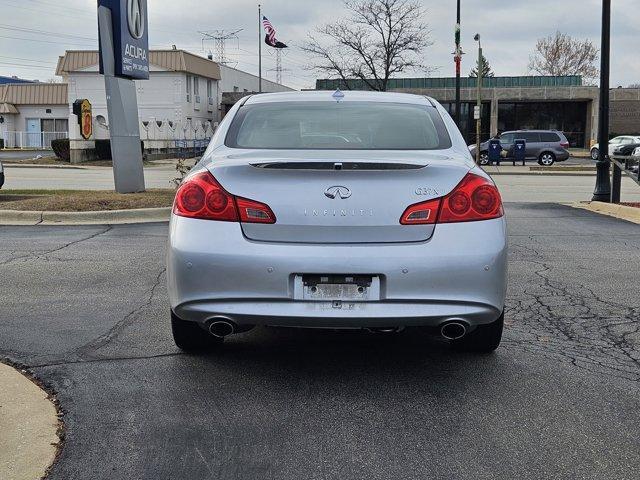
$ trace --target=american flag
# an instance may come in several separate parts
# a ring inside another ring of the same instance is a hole
[[[262,18],[263,25],[266,35],[268,41],[267,42],[270,46],[274,46],[276,43],[276,36],[275,38],[276,33],[275,29],[268,19],[264,15]]]

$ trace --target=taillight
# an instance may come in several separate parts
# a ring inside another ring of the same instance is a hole
[[[436,223],[441,200],[440,198],[436,199],[414,204],[408,207],[402,215],[400,223],[404,225],[427,224],[432,224]]]
[[[410,205],[401,216],[400,223],[404,225],[418,225],[486,220],[500,217],[504,214],[500,195],[495,185],[483,177],[474,174],[468,173],[458,185],[447,196]]]
[[[570,143],[568,142],[561,142],[560,144],[561,148],[565,148],[565,149],[570,147]]]
[[[500,195],[495,185],[485,178],[474,174],[468,173],[452,192],[443,198],[439,216],[437,222],[440,223],[447,223],[471,221],[486,220],[501,217],[504,213]]]
[[[257,223],[275,223],[275,216],[271,210],[266,204],[252,200],[234,196],[227,192],[207,170],[194,175],[186,180],[178,189],[174,202],[173,213],[177,215],[192,218],[234,222]]]

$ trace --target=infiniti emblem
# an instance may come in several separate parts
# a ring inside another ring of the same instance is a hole
[[[142,0],[127,0],[127,11],[128,27],[132,37],[139,39],[143,36],[145,24],[144,13],[142,2]]]
[[[344,199],[348,199],[351,195],[351,190],[344,186],[332,186],[327,188],[324,193],[328,198],[333,199],[337,198]]]

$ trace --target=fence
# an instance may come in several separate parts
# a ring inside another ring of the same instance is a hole
[[[621,177],[623,173],[625,174],[640,186],[640,156],[626,155],[619,155],[615,154],[610,156],[612,172],[611,203],[620,203],[621,185]]]
[[[5,131],[0,133],[2,140],[3,138],[4,148],[31,149],[50,149],[52,140],[64,138],[68,138],[68,132],[37,132],[15,131]]]

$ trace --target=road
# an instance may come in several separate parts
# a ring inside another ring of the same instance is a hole
[[[66,442],[50,479],[345,479],[637,479],[640,466],[640,352],[638,274],[640,267],[640,233],[637,225],[553,204],[506,204],[510,249],[510,275],[504,343],[494,355],[480,356],[450,352],[443,341],[414,330],[392,335],[259,328],[231,339],[219,354],[183,355],[171,344],[163,262],[167,224],[81,227],[3,227],[0,231],[0,355],[28,367],[44,384],[55,390],[65,412]]]
[[[569,202],[590,200],[595,186],[595,176],[591,175],[494,175],[494,179],[499,187],[504,200],[508,202]],[[98,167],[80,169],[22,168],[9,166],[6,170],[6,178],[5,189],[28,188],[89,189],[114,189],[112,168]],[[170,188],[172,179],[176,177],[175,169],[171,166],[153,166],[145,169],[145,180],[147,188]],[[622,184],[622,201],[640,202],[640,188],[630,179],[623,175]]]

